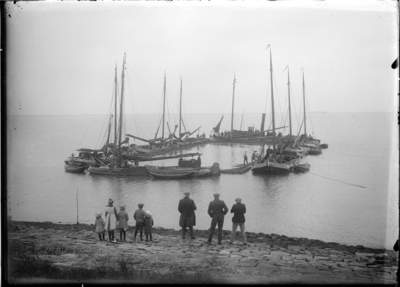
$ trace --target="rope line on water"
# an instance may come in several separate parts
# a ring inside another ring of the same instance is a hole
[[[310,172],[307,173],[309,173],[323,178],[338,182],[343,183],[345,184],[354,186],[364,188],[375,190],[377,189],[372,188],[359,185],[349,183],[337,180],[330,178],[320,175]]]

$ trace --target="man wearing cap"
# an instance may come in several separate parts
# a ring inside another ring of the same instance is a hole
[[[180,227],[182,227],[182,239],[184,239],[185,238],[186,228],[189,228],[191,239],[195,239],[194,235],[193,234],[193,226],[195,226],[195,220],[196,220],[194,212],[197,208],[193,200],[189,198],[190,193],[188,192],[184,192],[185,197],[179,201],[178,210],[181,213],[179,223]]]
[[[220,194],[215,192],[214,197],[214,201],[211,201],[208,208],[208,213],[212,220],[211,224],[209,237],[207,243],[211,245],[211,243],[216,225],[218,224],[218,244],[221,244],[222,238],[222,231],[224,219],[224,215],[229,211],[224,201],[220,200],[219,198]]]
[[[136,241],[136,238],[138,230],[140,231],[140,241],[143,241],[143,229],[144,223],[145,213],[142,208],[143,208],[144,204],[140,203],[141,204],[138,204],[139,209],[136,210],[133,216],[136,222],[134,238],[134,241]]]
[[[231,209],[231,213],[235,213],[232,219],[233,225],[231,236],[229,244],[232,244],[234,240],[236,231],[238,226],[239,225],[241,232],[243,241],[243,245],[246,245],[247,243],[245,232],[245,220],[244,213],[246,213],[246,209],[245,205],[241,203],[241,198],[237,198],[236,200],[236,204],[233,205]]]

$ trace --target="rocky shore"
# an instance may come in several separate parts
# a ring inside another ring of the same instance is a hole
[[[341,284],[395,284],[398,265],[398,253],[390,250],[368,248],[361,246],[349,246],[336,243],[302,238],[287,237],[283,235],[255,233],[247,232],[248,245],[241,245],[239,232],[234,245],[228,244],[231,232],[224,230],[222,245],[216,245],[216,233],[212,245],[205,244],[209,231],[195,230],[196,239],[181,239],[180,231],[158,227],[153,227],[153,240],[148,242],[144,241],[133,241],[134,228],[130,227],[127,232],[126,242],[117,242],[99,241],[93,225],[79,224],[57,224],[49,222],[13,222],[8,231],[8,245],[19,243],[25,246],[35,245],[38,260],[50,262],[52,266],[62,269],[83,268],[88,270],[104,266],[121,266],[122,259],[126,270],[147,270],[173,281],[171,274],[201,278],[199,283],[262,283]],[[30,282],[52,282],[51,275],[32,278],[22,278],[13,274],[18,274],[9,266],[9,282],[19,283]],[[57,281],[73,282],[78,278],[58,278]],[[115,238],[119,240],[119,233],[115,232]],[[141,282],[153,282],[143,278]],[[121,281],[114,278],[110,281]]]

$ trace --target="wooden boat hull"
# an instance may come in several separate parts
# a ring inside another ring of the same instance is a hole
[[[322,154],[322,150],[318,149],[310,149],[308,153],[310,155],[318,155]]]
[[[148,176],[149,173],[146,167],[142,166],[127,167],[121,168],[119,167],[111,169],[110,167],[96,167],[90,166],[87,170],[91,173],[89,174],[100,175],[121,176]]]
[[[272,139],[265,138],[263,139],[231,139],[223,137],[213,137],[215,138],[210,138],[210,143],[215,144],[223,143],[228,144],[238,144],[255,145],[260,146],[258,145],[268,144],[272,144]]]
[[[198,139],[194,140],[191,142],[179,143],[176,145],[170,147],[152,148],[150,146],[146,145],[135,147],[135,149],[139,152],[149,155],[160,155],[174,151],[182,150],[191,148],[197,146],[203,145],[209,143],[210,141],[211,140],[204,138],[206,139]]]
[[[320,144],[319,146],[324,149],[328,148],[328,144],[324,143],[325,144]]]
[[[87,167],[89,165],[97,163],[94,161],[96,160],[88,159],[84,159],[76,157],[69,157],[64,161],[66,165],[78,167],[83,167],[83,166]]]
[[[218,163],[214,163],[213,166],[209,167],[199,167],[195,168],[187,167],[178,167],[174,166],[166,167],[158,167],[156,166],[148,167],[148,172],[151,173],[155,173],[159,175],[162,174],[166,174],[170,175],[171,178],[175,173],[177,176],[181,174],[188,173],[193,173],[189,176],[195,178],[207,177],[216,176],[220,175],[221,172]]]
[[[222,175],[223,174],[243,174],[247,172],[252,169],[252,165],[250,164],[246,164],[248,165],[242,165],[229,169],[224,169],[220,171]]]
[[[149,171],[150,174],[156,179],[182,179],[189,178],[193,176],[194,172],[190,172],[174,173],[161,173]]]
[[[64,165],[65,171],[75,173],[80,173],[84,172],[84,170],[88,167],[87,165],[83,166],[76,167],[76,166],[65,165],[65,167]]]
[[[261,163],[256,163],[251,170],[252,170],[253,173],[272,174],[270,175],[277,174],[286,174],[291,172],[294,170],[293,165],[290,165],[281,163],[271,162],[273,163],[263,162]]]

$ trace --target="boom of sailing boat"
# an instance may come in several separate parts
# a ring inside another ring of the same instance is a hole
[[[127,134],[125,135],[133,138],[136,139],[146,142],[147,142],[151,144],[154,144],[158,142],[162,142],[163,140],[161,137],[153,139],[146,139],[136,136],[129,134]],[[200,127],[196,129],[192,132],[188,131],[181,134],[181,140],[185,135],[190,136],[200,129],[201,127],[200,125]],[[172,138],[179,139],[175,134],[177,128],[177,124],[175,127],[175,131],[172,133],[170,133],[170,136],[164,140],[171,140]]]
[[[188,137],[195,133],[197,131],[201,128],[201,126],[199,127],[192,132],[188,131],[183,133],[181,133],[181,138],[182,138],[187,135]]]
[[[175,155],[165,156],[147,156],[129,155],[122,155],[121,157],[124,159],[131,160],[146,161],[152,161],[168,159],[181,158],[186,157],[190,157],[202,155],[201,153],[195,152],[196,153],[191,153]]]
[[[162,141],[162,140],[161,136],[160,138],[151,139],[149,140],[138,137],[130,134],[127,134],[125,135],[133,138],[136,139],[146,142],[147,142],[152,144],[158,141]]]

